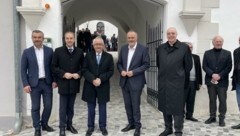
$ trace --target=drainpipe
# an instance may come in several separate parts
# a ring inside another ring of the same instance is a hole
[[[22,87],[20,81],[20,58],[21,52],[20,35],[20,16],[16,8],[16,7],[20,5],[21,0],[13,0],[13,13],[14,31],[14,56],[15,74],[15,119],[14,132],[12,133],[16,134],[20,133],[22,126],[23,120],[22,115],[22,111],[21,107],[22,103]]]

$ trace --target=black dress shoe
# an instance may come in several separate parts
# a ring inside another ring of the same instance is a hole
[[[219,125],[220,127],[224,127],[225,126],[225,122],[223,118],[220,118],[219,121]]]
[[[78,132],[72,125],[68,125],[70,126],[67,126],[67,130],[74,134],[77,134]]]
[[[104,127],[102,128],[100,128],[100,131],[103,133],[101,134],[105,136],[108,135],[108,132],[106,128]]]
[[[35,130],[35,132],[34,136],[41,136],[41,130]]]
[[[205,121],[205,124],[210,124],[214,122],[216,122],[216,117],[211,117]]]
[[[130,130],[135,129],[135,126],[133,125],[128,124],[128,125],[120,131],[125,132],[126,132]]]
[[[236,125],[231,127],[233,129],[240,129],[240,124]]]
[[[189,120],[194,122],[198,122],[198,120],[192,117],[186,117],[186,120]]]
[[[94,128],[88,128],[87,133],[86,131],[86,136],[91,136],[94,131]]]
[[[140,136],[140,132],[141,134],[140,130],[141,129],[135,129],[134,136]]]
[[[171,129],[166,129],[158,136],[167,136],[171,134],[173,134],[173,130]]]
[[[43,132],[44,131],[51,132],[55,131],[53,128],[47,125],[43,126],[42,127]]]
[[[65,129],[60,129],[60,131],[59,136],[66,136],[65,131]]]

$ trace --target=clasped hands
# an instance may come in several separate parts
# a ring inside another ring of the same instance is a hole
[[[97,79],[93,80],[93,82],[92,82],[95,87],[97,87],[101,85],[101,79],[99,78],[95,78]]]
[[[218,82],[221,78],[219,74],[212,74],[212,78],[211,82],[213,82],[215,84],[219,83]]]
[[[76,73],[71,74],[73,73],[67,73],[69,72],[65,73],[63,77],[67,79],[71,79],[72,78],[76,79],[80,78],[80,75]]]
[[[131,71],[122,71],[121,74],[121,76],[126,77],[127,76],[128,77],[132,77],[133,76],[133,72]]]

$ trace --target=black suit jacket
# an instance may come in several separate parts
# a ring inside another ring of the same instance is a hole
[[[148,52],[148,48],[140,44],[137,44],[137,45],[129,67],[129,71],[133,70],[133,76],[129,78],[130,77],[126,77],[120,76],[120,86],[123,88],[125,86],[127,78],[130,83],[132,89],[135,90],[142,90],[142,89],[146,83],[145,75],[145,71],[150,67],[150,58]],[[118,58],[117,67],[120,73],[120,75],[123,70],[126,71],[127,67],[128,51],[128,45],[124,45],[121,49],[120,53]]]
[[[240,82],[236,80],[238,79],[237,78],[238,74],[237,76],[238,69],[237,69],[240,62],[240,47],[238,47],[238,48],[234,50],[233,54],[234,62],[234,66],[232,78],[232,90],[236,90],[236,86],[237,82]]]
[[[221,51],[218,60],[215,56],[215,54],[214,49],[210,49],[212,50],[209,50],[204,53],[203,64],[203,69],[206,73],[205,78],[205,84],[209,86],[210,85],[211,85],[212,74],[219,74],[221,78],[218,82],[219,87],[228,87],[229,81],[229,72],[231,71],[232,67],[232,63],[231,52],[223,49]]]
[[[196,79],[195,86],[196,90],[199,90],[200,89],[200,85],[202,85],[202,72],[201,68],[200,57],[198,55],[194,54],[192,54],[193,59],[194,63],[195,71],[196,75]],[[191,73],[187,73],[186,79],[189,81],[190,74],[189,76],[189,74]]]
[[[91,51],[93,52],[90,52],[86,55],[85,60],[83,64],[82,72],[85,79],[84,84],[82,98],[84,101],[92,103],[96,101],[96,97],[98,99],[98,103],[105,103],[109,101],[110,99],[110,81],[109,81],[113,74],[114,70],[114,63],[112,55],[106,52],[102,52],[102,53],[99,65],[97,64],[96,55],[95,51]],[[100,86],[96,87],[95,87],[92,82],[97,78],[100,78],[101,82]]]
[[[78,73],[81,77],[81,70],[82,64],[84,60],[84,55],[81,49],[77,47],[74,47],[74,50],[71,55],[66,46],[63,46],[56,49],[53,56],[52,67],[53,72],[56,78],[56,79],[58,86],[59,89],[58,90],[59,94],[70,94],[79,93],[80,89],[80,79],[69,79],[63,78],[64,74],[68,72],[71,73]]]

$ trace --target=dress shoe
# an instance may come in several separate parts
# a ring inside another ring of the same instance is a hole
[[[171,134],[173,134],[173,130],[171,129],[166,129],[158,136],[167,136]]]
[[[236,125],[231,127],[233,129],[240,129],[240,124]]]
[[[55,131],[53,128],[47,125],[43,126],[42,127],[43,132],[44,131],[51,132]]]
[[[88,128],[87,133],[86,131],[86,136],[91,136],[94,130],[94,128]]]
[[[60,129],[60,131],[59,136],[66,136],[65,131],[65,129]]]
[[[225,126],[225,122],[223,118],[219,118],[219,125],[220,127],[224,127]]]
[[[205,124],[210,124],[214,122],[216,122],[216,117],[211,117],[205,121]]]
[[[41,136],[41,130],[35,130],[35,132],[34,136]]]
[[[186,117],[186,120],[189,120],[194,122],[198,122],[198,120],[193,117]]]
[[[72,125],[68,125],[70,126],[67,126],[67,130],[74,134],[77,134],[78,132]]]
[[[130,130],[135,129],[135,126],[133,125],[128,124],[128,125],[120,131],[125,132],[126,132]]]
[[[101,134],[105,136],[108,135],[108,132],[106,128],[104,127],[102,128],[100,128],[100,131],[103,133]]]
[[[140,136],[141,131],[139,130],[141,129],[135,129],[134,136]]]

